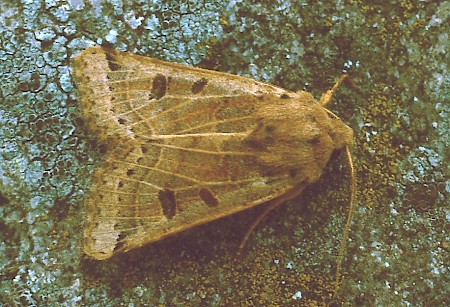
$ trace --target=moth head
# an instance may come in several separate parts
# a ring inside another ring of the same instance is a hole
[[[264,172],[271,174],[286,172],[304,175],[306,181],[312,182],[318,179],[333,152],[351,144],[353,137],[353,130],[334,114],[318,104],[310,94],[306,93],[300,97],[289,102],[283,101],[276,101],[260,110],[257,124],[255,128],[249,135],[246,141],[249,146],[258,153],[258,159]]]
[[[353,134],[354,136],[353,130],[338,117],[334,113],[324,108],[323,109],[326,113],[328,117],[327,123],[329,136],[332,138],[335,149],[340,149],[347,146],[351,146],[353,142]]]

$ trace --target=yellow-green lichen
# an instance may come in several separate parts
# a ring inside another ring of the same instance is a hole
[[[362,111],[363,121],[364,124],[359,133],[361,135],[360,142],[357,146],[358,148],[360,159],[357,163],[358,167],[358,184],[360,193],[359,197],[360,202],[364,202],[366,206],[373,206],[380,203],[386,195],[388,189],[392,188],[397,179],[398,173],[398,163],[401,156],[409,150],[408,146],[398,147],[395,144],[395,139],[392,131],[401,129],[401,123],[398,117],[398,111],[401,105],[400,97],[395,92],[395,90],[383,84],[379,84],[373,91],[368,100],[367,108]]]

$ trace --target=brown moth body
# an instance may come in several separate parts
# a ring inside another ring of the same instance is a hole
[[[292,92],[248,78],[190,67],[99,47],[91,47],[76,57],[74,64],[74,77],[78,87],[81,108],[89,128],[109,148],[105,160],[93,177],[91,192],[86,196],[87,222],[84,239],[84,251],[97,260],[106,259],[119,252],[124,252],[198,225],[269,201],[290,199],[301,193],[305,187],[319,178],[333,151],[352,144],[353,130],[321,105],[307,92]]]

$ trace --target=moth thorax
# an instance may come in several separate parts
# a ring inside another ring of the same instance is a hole
[[[298,108],[293,107],[280,108],[277,113],[267,112],[260,119],[257,126],[249,136],[246,141],[252,149],[258,151],[258,159],[264,172],[270,175],[289,172],[301,175],[306,181],[311,182],[317,180],[332,154],[336,150],[350,144],[353,136],[353,131],[338,118],[319,105],[306,108],[302,106]]]

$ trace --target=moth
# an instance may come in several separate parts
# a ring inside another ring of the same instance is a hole
[[[268,202],[271,208],[295,197],[320,177],[333,152],[351,146],[354,131],[324,106],[338,84],[318,101],[305,91],[293,92],[249,78],[165,62],[151,58],[100,47],[89,47],[74,59],[73,74],[78,90],[80,107],[89,129],[107,148],[105,160],[92,177],[92,187],[85,200],[87,218],[84,236],[84,252],[96,260],[104,260],[120,252],[125,252],[213,220]]]

